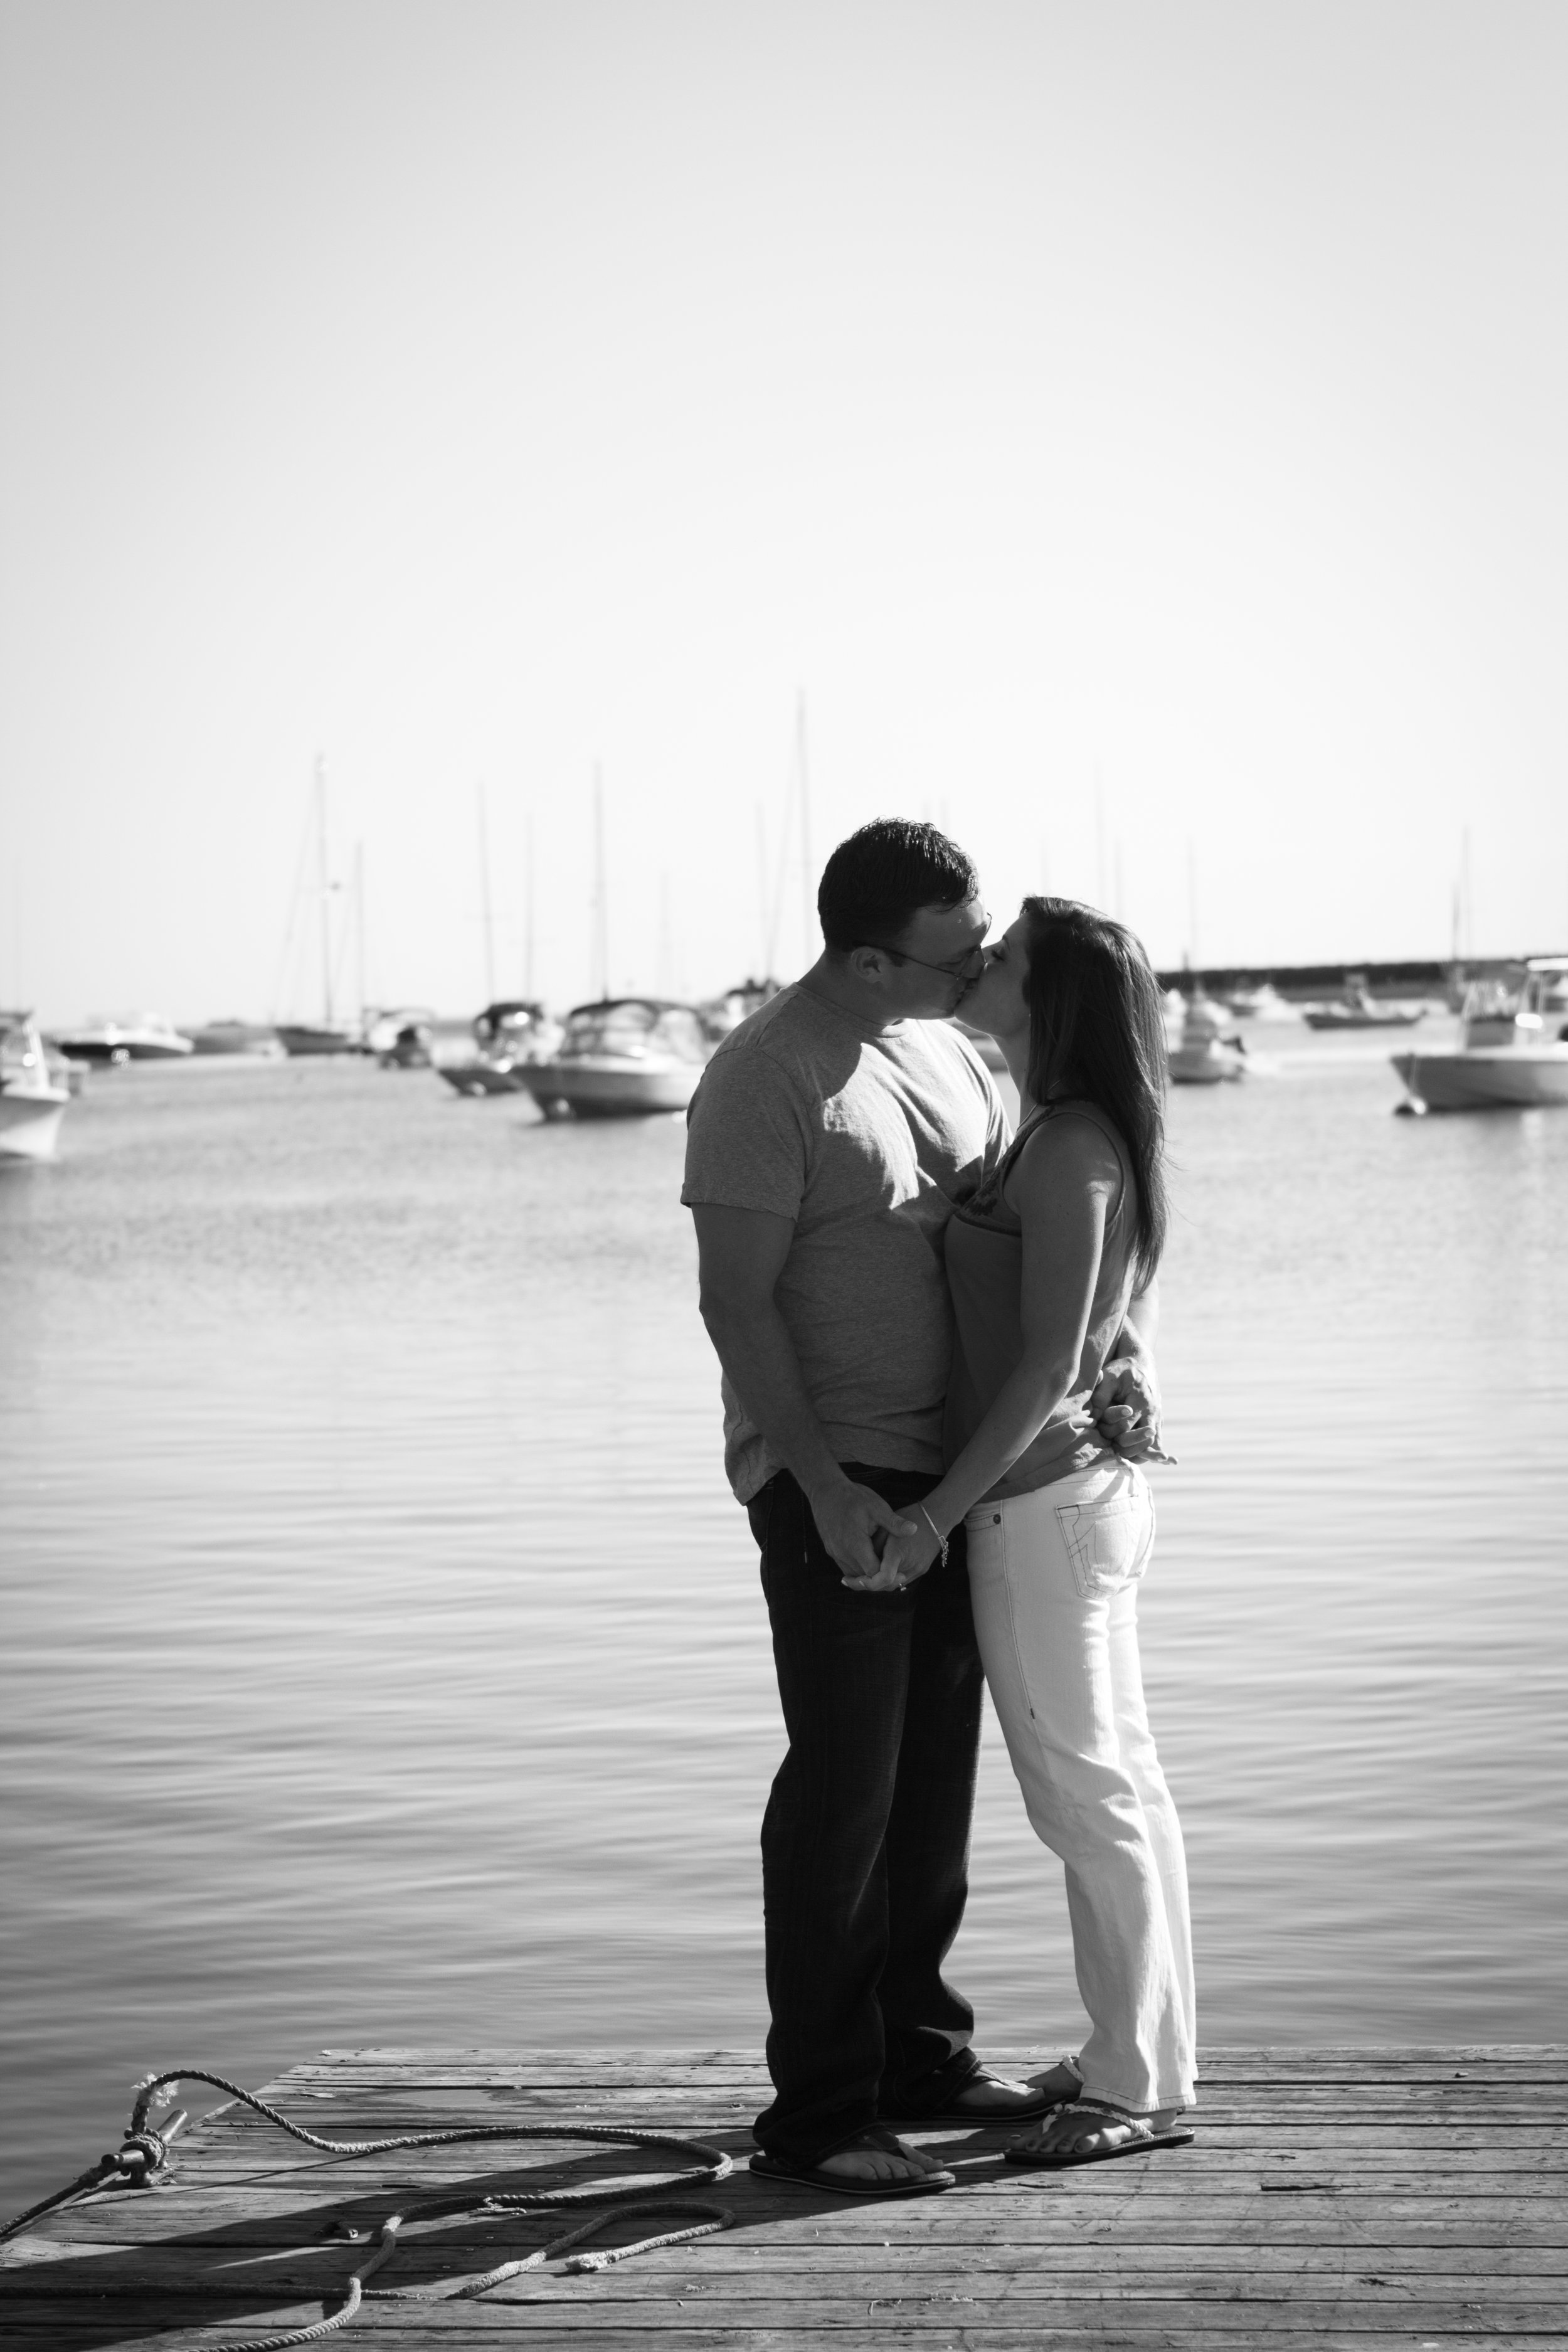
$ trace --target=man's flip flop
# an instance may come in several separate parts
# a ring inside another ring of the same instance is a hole
[[[1032,2168],[1061,2169],[1093,2164],[1158,2149],[1193,2144],[1196,2135],[1190,2129],[1173,2128],[1157,2132],[1141,2118],[1081,2101],[1070,2108],[1075,2122],[1083,2121],[1087,2132],[1107,2126],[1128,2130],[1130,2137],[1114,2146],[1079,2153],[1075,2147],[1048,2150],[1015,2146],[1005,2151],[1005,2163]]]
[[[750,2159],[750,2169],[760,2176],[838,2195],[883,2200],[946,2189],[956,2185],[956,2176],[946,2169],[898,2180],[854,2178],[825,2170],[822,2162],[758,2153]],[[894,2134],[881,2126],[872,2126],[826,2154],[835,2155],[865,2152],[905,2155]]]
[[[999,2089],[1034,2089],[1032,2085],[998,2075],[982,2066],[965,2079],[947,2099],[922,2105],[883,2107],[882,2119],[900,2125],[967,2126],[973,2128],[993,2128],[1045,2118],[1066,2102],[1058,2095],[1037,2091],[1026,2103],[990,2111],[963,2105],[962,2094],[976,2085],[992,2085]]]

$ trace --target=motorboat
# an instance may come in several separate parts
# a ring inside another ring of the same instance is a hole
[[[1215,1001],[1196,992],[1185,1003],[1179,1042],[1168,1049],[1168,1074],[1172,1084],[1208,1085],[1238,1080],[1248,1075],[1247,1050],[1240,1037],[1224,1034],[1224,1008]]]
[[[405,1005],[383,1008],[366,1008],[360,1022],[363,1051],[376,1057],[382,1068],[430,1068],[434,1062],[433,1041],[437,1014],[428,1007]]]
[[[53,1157],[63,1116],[70,1099],[70,1087],[50,1066],[45,1045],[30,1013],[0,1013],[0,1156],[40,1160]]]
[[[357,1024],[335,1022],[278,1024],[277,1034],[287,1054],[292,1057],[309,1057],[363,1053],[367,1050],[362,1030]]]
[[[1402,1113],[1568,1103],[1568,957],[1529,959],[1515,981],[1489,979],[1471,982],[1461,1007],[1461,1043],[1457,1048],[1436,1052],[1410,1052],[1391,1056],[1393,1066],[1405,1083],[1407,1097],[1395,1108]]]
[[[266,1058],[281,1058],[284,1049],[275,1027],[231,1017],[207,1023],[188,1032],[195,1053],[201,1056],[243,1055]]]
[[[1271,982],[1265,982],[1254,986],[1238,988],[1228,992],[1223,1002],[1234,1018],[1261,1023],[1293,1023],[1300,1019],[1300,1008],[1288,1001]]]
[[[548,1115],[574,1114],[580,1118],[642,1116],[683,1110],[691,1099],[711,1049],[694,1006],[655,998],[630,997],[580,1005],[568,1013],[560,1048],[547,1059],[521,1066],[523,1086]]]
[[[717,997],[700,1003],[695,1007],[709,1039],[717,1044],[780,991],[781,983],[771,977],[759,980],[749,978]]]
[[[1375,1027],[1413,1026],[1424,1018],[1427,1007],[1371,998],[1364,973],[1347,974],[1345,988],[1340,999],[1302,1006],[1302,1018],[1316,1031],[1362,1030]]]
[[[460,1095],[476,1097],[526,1091],[523,1071],[531,1065],[548,1059],[560,1045],[563,1034],[560,1024],[548,1015],[542,1004],[529,1000],[500,1000],[486,1006],[471,1024],[478,1051],[461,1060],[437,1064],[439,1076]]]
[[[96,1019],[77,1030],[53,1033],[51,1042],[69,1058],[98,1066],[113,1066],[134,1061],[184,1058],[195,1051],[190,1038],[177,1032],[160,1015],[139,1012],[110,1020]]]

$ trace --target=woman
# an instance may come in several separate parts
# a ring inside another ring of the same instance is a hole
[[[1028,898],[963,1003],[964,1022],[995,1035],[1019,1091],[1024,1118],[996,1174],[948,1223],[945,1253],[958,1331],[943,1479],[926,1499],[919,1535],[889,1538],[878,1584],[906,1583],[930,1568],[958,1522],[965,1523],[974,1617],[985,1674],[1035,1831],[1064,1861],[1078,1980],[1092,2029],[1080,2054],[1040,2079],[1064,2104],[1008,2151],[1010,2161],[1054,2168],[1191,2140],[1177,2120],[1194,2097],[1194,2004],[1182,1834],[1146,1721],[1136,1637],[1136,1591],[1153,1546],[1152,1502],[1133,1454],[1160,1458],[1154,1432],[1140,1428],[1113,1451],[1083,1410],[1126,1319],[1151,1338],[1154,1279],[1167,1223],[1163,1160],[1163,1042],[1156,984],[1140,944],[1121,926],[1069,900]]]

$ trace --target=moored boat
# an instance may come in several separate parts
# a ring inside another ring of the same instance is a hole
[[[0,1013],[0,1157],[42,1160],[54,1156],[62,1118],[70,1099],[69,1086],[50,1068],[44,1043],[29,1013]]]
[[[1245,986],[1229,992],[1223,1001],[1234,1018],[1263,1023],[1294,1023],[1300,1018],[1300,1008],[1288,1001],[1271,982],[1264,982],[1254,986]]]
[[[277,1034],[287,1054],[292,1057],[306,1057],[363,1053],[367,1050],[359,1026],[343,1023],[324,1023],[278,1024]]]
[[[195,1054],[204,1056],[242,1055],[266,1058],[279,1058],[284,1050],[275,1027],[231,1017],[210,1022],[188,1031]]]
[[[521,1068],[522,1086],[549,1115],[570,1112],[581,1118],[634,1117],[684,1110],[695,1091],[710,1048],[694,1007],[661,999],[633,997],[580,1005],[568,1013],[562,1045],[554,1055]]]
[[[695,1008],[708,1038],[716,1044],[778,992],[781,983],[770,977],[758,980],[748,978],[721,995],[698,1003]]]
[[[110,1020],[93,1020],[77,1030],[52,1032],[51,1042],[69,1058],[100,1066],[116,1066],[133,1061],[182,1058],[193,1054],[192,1039],[175,1031],[160,1014],[139,1013]]]
[[[362,1050],[376,1056],[382,1068],[429,1068],[434,1062],[433,1041],[437,1016],[431,1007],[405,1006],[366,1008],[361,1018]]]
[[[562,1040],[562,1029],[539,1003],[529,1000],[500,1000],[487,1005],[471,1024],[479,1051],[459,1060],[437,1063],[437,1074],[460,1095],[475,1097],[526,1091],[523,1072],[531,1065],[549,1058]]]
[[[1461,1044],[1443,1052],[1413,1051],[1391,1056],[1392,1065],[1406,1087],[1406,1097],[1395,1108],[1402,1112],[1568,1104],[1568,1020],[1563,985],[1568,979],[1568,957],[1531,959],[1513,981],[1481,980],[1468,986],[1461,1011]]]
[[[1340,999],[1301,1006],[1302,1017],[1313,1030],[1335,1031],[1415,1025],[1425,1017],[1426,1006],[1372,998],[1363,973],[1348,974],[1344,990]]]
[[[1179,1042],[1168,1050],[1168,1075],[1173,1085],[1209,1085],[1242,1079],[1247,1073],[1247,1049],[1238,1037],[1223,1034],[1222,1006],[1196,992],[1185,1005]]]

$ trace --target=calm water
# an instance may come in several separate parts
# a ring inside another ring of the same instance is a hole
[[[5,1591],[7,2210],[80,2168],[125,2114],[132,2076],[184,2061],[252,2080],[332,2042],[757,2042],[763,2031],[755,1826],[781,1742],[752,1549],[721,1480],[715,1370],[694,1310],[693,1245],[678,1199],[680,1122],[545,1126],[511,1101],[461,1102],[430,1076],[347,1066],[212,1064],[100,1076],[68,1115],[63,1160],[0,1178],[0,1544]],[[1190,1840],[1204,2028],[1208,2039],[1545,2039],[1563,2034],[1568,1463],[1568,1113],[1396,1120],[1384,1046],[1324,1048],[1287,1034],[1276,1079],[1173,1098],[1179,1216],[1166,1265],[1162,1349],[1176,1469],[1157,1474],[1162,1537],[1143,1618],[1152,1706]],[[1059,1888],[1027,1832],[993,1726],[982,1789],[972,1910],[954,1964],[990,2038],[1072,2041],[1078,2015]]]

